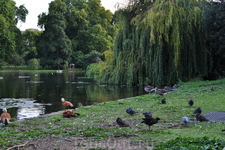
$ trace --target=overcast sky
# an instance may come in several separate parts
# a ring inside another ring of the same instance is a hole
[[[30,28],[35,28],[40,30],[37,26],[38,19],[37,16],[43,12],[48,12],[48,5],[52,0],[13,0],[16,2],[16,6],[23,5],[28,9],[29,13],[26,18],[26,23],[18,23],[17,26],[21,31],[25,31],[23,30]],[[103,6],[107,9],[111,10],[111,12],[113,12],[115,11],[115,7],[114,6],[118,3],[125,3],[128,1],[126,0],[101,0]]]

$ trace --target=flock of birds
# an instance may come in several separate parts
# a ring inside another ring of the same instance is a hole
[[[177,88],[180,88],[180,86],[176,85],[172,86],[174,87],[166,86],[165,85],[164,89],[159,89],[156,87],[152,87],[154,86],[146,85],[144,89],[146,92],[151,93],[155,92],[156,94],[160,95],[161,98],[166,94],[169,92],[173,91]],[[141,119],[144,120],[140,123],[144,123],[149,126],[149,128],[150,130],[150,126],[151,126],[157,123],[161,119],[159,118],[153,118],[151,113],[149,112],[143,112],[144,118]],[[201,115],[202,111],[200,107],[199,107],[195,110],[194,110],[193,114],[196,114],[196,120],[201,122],[204,121],[210,121],[205,116]],[[120,118],[117,118],[116,120],[117,124],[121,127],[128,127],[129,125],[127,122]],[[188,117],[184,116],[182,116],[181,120],[184,125],[190,124],[191,123]],[[130,108],[126,109],[126,111],[129,115],[133,115],[137,113],[136,111]],[[189,107],[190,106],[193,106],[194,102],[191,98],[188,102]],[[166,98],[161,99],[161,101],[162,104],[166,104]],[[214,87],[213,88],[212,86],[211,91],[214,91]],[[225,131],[225,130],[221,130],[224,131]]]

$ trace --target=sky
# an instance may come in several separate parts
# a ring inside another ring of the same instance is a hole
[[[13,0],[16,2],[16,6],[24,5],[29,12],[29,13],[26,18],[26,22],[24,23],[19,22],[17,25],[18,28],[22,31],[26,30],[24,29],[34,28],[40,30],[42,30],[38,27],[37,26],[38,18],[37,16],[43,12],[47,12],[48,14],[48,7],[50,2],[54,0]],[[115,5],[118,3],[124,4],[128,1],[126,0],[101,0],[101,2],[102,6],[109,10],[111,10],[111,12],[114,12],[116,10]]]

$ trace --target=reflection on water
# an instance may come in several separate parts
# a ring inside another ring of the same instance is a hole
[[[0,77],[3,77],[0,81],[0,109],[7,108],[12,117],[17,119],[21,119],[35,117],[41,114],[46,114],[63,110],[64,108],[61,103],[61,99],[62,97],[71,102],[77,107],[79,102],[84,106],[91,105],[95,103],[110,101],[146,94],[143,89],[143,87],[121,86],[113,85],[99,85],[92,81],[92,79],[85,77],[85,72],[64,72],[60,73],[52,72],[18,72],[0,72]]]
[[[43,105],[35,105],[32,107],[19,107],[17,111],[17,118],[18,120],[26,118],[30,118],[39,116],[40,115],[45,114],[45,106]]]
[[[17,110],[17,114],[16,118],[19,119],[29,118],[36,117],[42,114],[45,114],[45,106],[48,105],[50,106],[52,104],[36,103],[34,102],[37,101],[29,98],[22,98],[18,99],[12,98],[2,98],[4,99],[0,99],[0,106],[1,108],[5,108],[9,109],[10,108],[18,108]]]

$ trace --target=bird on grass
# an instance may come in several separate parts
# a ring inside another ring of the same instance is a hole
[[[146,85],[144,88],[145,91],[149,93],[149,94],[153,92],[152,89],[154,89],[154,87],[149,85]]]
[[[125,122],[125,121],[118,117],[116,120],[117,124],[121,127],[128,127],[129,125],[129,124]]]
[[[130,115],[134,115],[132,114],[138,113],[136,111],[130,108],[128,108],[127,110],[126,108],[126,112]]]
[[[167,86],[166,87],[165,85],[164,90],[168,92],[173,91],[174,91],[173,87]]]
[[[213,85],[210,90],[213,91],[215,90]]]
[[[201,114],[202,112],[202,111],[200,107],[199,107],[192,113],[194,114],[198,114],[196,113]]]
[[[181,86],[175,84],[173,87],[173,89],[180,88]]]
[[[142,114],[146,117],[144,118],[152,118],[152,114],[150,112],[146,112]]]
[[[225,129],[221,130],[224,131],[225,131]]]
[[[9,113],[7,113],[7,109],[5,108],[3,108],[3,112],[0,117],[1,120],[3,124],[8,125],[10,120],[11,120],[11,117]]]
[[[66,109],[75,109],[74,105],[70,102],[69,101],[65,101],[65,99],[63,98],[61,98],[62,104]]]
[[[167,91],[163,89],[159,89],[156,87],[153,89],[152,90],[153,92],[154,90],[156,94],[160,95],[160,97],[164,97],[162,96],[168,93]]]
[[[190,119],[189,121],[188,117],[184,116],[182,117],[182,121],[185,125],[190,124]]]
[[[199,122],[205,121],[209,121],[209,119],[207,119],[207,118],[203,116],[198,113],[197,112],[196,117],[197,121],[201,121]]]
[[[194,102],[191,98],[188,102],[188,105],[191,106],[195,103]]]
[[[150,126],[155,125],[153,124],[159,123],[157,122],[161,119],[157,117],[158,118],[154,118],[150,117],[152,118],[141,118],[144,120],[140,123],[144,123],[149,126],[149,130],[150,130]]]
[[[63,112],[63,117],[67,117],[67,118],[80,116],[80,114],[78,113],[73,113],[72,110],[67,110]]]
[[[161,101],[162,104],[166,104],[166,98],[163,98]]]

